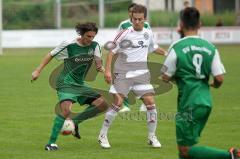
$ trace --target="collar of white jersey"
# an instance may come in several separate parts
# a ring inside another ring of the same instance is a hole
[[[133,26],[132,26],[128,28],[130,31],[134,31],[138,33],[141,33],[145,31],[147,29],[143,27],[144,28],[140,31],[138,31],[134,30]]]

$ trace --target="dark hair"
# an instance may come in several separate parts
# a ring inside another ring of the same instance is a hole
[[[130,8],[135,7],[133,6],[138,5],[136,3],[132,3],[128,6],[128,10],[129,12]]]
[[[98,30],[98,26],[97,28],[96,23],[88,22],[87,23],[79,24],[81,23],[76,24],[75,29],[78,34],[82,36],[83,35],[87,32],[89,31],[93,31],[96,32],[97,35]]]
[[[198,10],[194,7],[188,7],[184,9],[182,13],[181,17],[180,17],[183,24],[186,29],[195,29],[199,27],[200,19],[200,14]]]
[[[135,13],[144,13],[144,18],[148,17],[147,16],[147,8],[145,6],[138,4],[137,4],[133,7],[132,14]]]

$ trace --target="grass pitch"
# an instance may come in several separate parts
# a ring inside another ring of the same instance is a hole
[[[93,119],[86,121],[80,125],[82,140],[77,140],[70,136],[60,136],[57,142],[60,148],[58,152],[45,152],[44,147],[48,140],[54,116],[54,107],[57,101],[56,92],[48,85],[48,78],[52,70],[61,63],[54,60],[45,68],[40,77],[34,84],[30,84],[31,73],[40,62],[42,58],[50,49],[4,49],[4,56],[0,56],[0,154],[0,159],[54,159],[59,158],[63,159],[67,158],[76,159],[126,159],[143,159],[147,158],[152,159],[172,159],[177,158],[177,152],[175,140],[175,130],[174,121],[172,116],[176,111],[176,101],[177,91],[175,85],[171,91],[155,97],[160,116],[157,130],[157,134],[162,144],[162,149],[153,149],[148,146],[146,138],[147,134],[146,122],[144,119],[144,114],[140,114],[141,118],[137,118],[138,109],[141,101],[131,106],[132,112],[135,116],[123,115],[117,117],[109,131],[109,140],[112,146],[110,150],[105,150],[100,147],[97,142],[97,137],[103,121],[103,115],[97,117]],[[238,147],[240,135],[240,120],[239,116],[240,106],[239,97],[240,83],[240,73],[239,64],[240,62],[239,45],[231,45],[227,46],[218,46],[221,56],[227,72],[223,86],[218,90],[212,90],[214,104],[212,113],[208,122],[203,132],[199,145],[207,145],[227,149],[232,146]],[[108,87],[103,80],[103,76],[99,75],[96,82],[91,84],[96,87],[107,89]],[[163,57],[152,55],[149,60],[162,63]]]

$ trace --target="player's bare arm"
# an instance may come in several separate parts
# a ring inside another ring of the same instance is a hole
[[[105,71],[105,70],[102,64],[102,59],[96,56],[95,57],[95,61],[96,67],[98,72],[104,73]]]
[[[219,88],[222,84],[224,80],[224,76],[222,75],[218,75],[214,77],[213,82],[209,85],[214,88]]]
[[[41,72],[44,68],[53,58],[53,57],[49,52],[43,59],[39,66],[32,72],[32,79],[30,80],[34,81],[38,78]]]
[[[112,51],[110,51],[107,56],[107,58],[105,68],[105,72],[104,77],[105,75],[105,81],[109,84],[110,84],[112,80],[111,69],[112,59],[114,55]]]
[[[167,51],[160,47],[159,47],[153,52],[160,55],[167,56],[168,52]]]

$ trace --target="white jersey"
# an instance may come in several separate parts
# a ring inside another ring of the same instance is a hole
[[[114,66],[114,72],[117,73],[128,73],[130,77],[131,76],[135,76],[148,72],[147,63],[148,52],[149,53],[155,51],[158,47],[158,45],[154,42],[152,30],[144,28],[143,29],[142,31],[136,31],[132,28],[134,27],[128,27],[130,28],[121,31],[116,37],[114,41],[116,44],[116,48],[112,50],[113,53],[118,55],[117,59]]]

